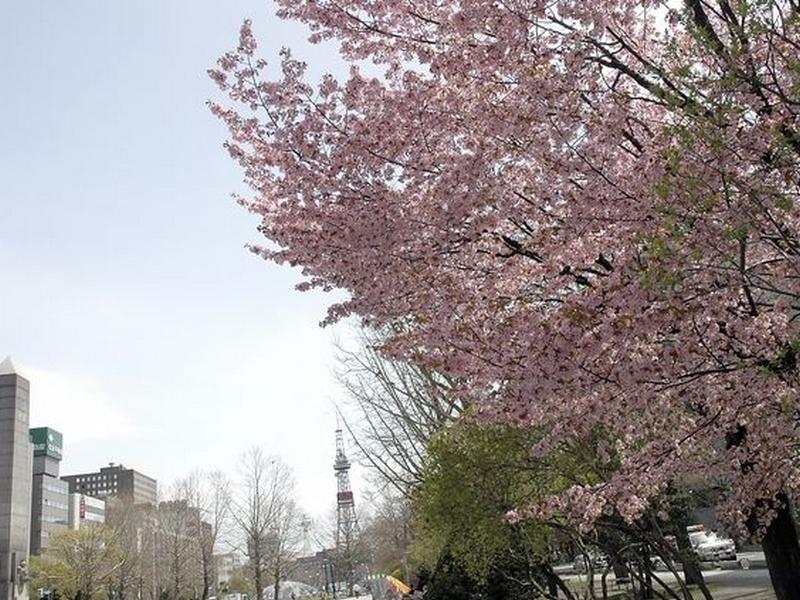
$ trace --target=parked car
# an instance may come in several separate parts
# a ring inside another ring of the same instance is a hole
[[[594,572],[600,571],[608,566],[608,558],[600,554],[589,554],[588,559],[591,563],[591,567]],[[573,572],[580,574],[588,571],[587,557],[587,556],[583,554],[579,554],[575,556],[573,563]]]
[[[714,532],[708,532],[701,526],[686,527],[687,529],[692,546],[700,561],[706,561],[731,560],[736,560],[736,549],[734,541],[728,538],[722,537]]]

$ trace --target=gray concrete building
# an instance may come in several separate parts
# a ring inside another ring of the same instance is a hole
[[[32,447],[29,437],[29,382],[17,373],[11,360],[7,358],[0,365],[0,600],[14,600],[27,597],[27,577],[31,498]]]
[[[52,537],[67,530],[69,525],[69,484],[59,478],[60,463],[63,450],[63,438],[61,433],[48,427],[30,429],[30,438],[33,445],[33,462],[30,553],[34,555],[40,555],[48,548]]]
[[[155,506],[157,502],[157,481],[152,478],[132,469],[127,469],[122,465],[117,465],[110,463],[108,467],[104,467],[96,472],[65,476],[61,479],[69,482],[69,493],[80,493],[99,498],[115,498],[135,504],[149,504]]]

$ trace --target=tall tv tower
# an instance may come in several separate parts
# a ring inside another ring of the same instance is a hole
[[[345,453],[342,429],[336,428],[336,455],[334,465],[334,470],[337,481],[337,517],[336,548],[342,550],[349,550],[351,545],[355,541],[358,525],[355,509],[353,492],[350,488],[349,470],[351,465]]]

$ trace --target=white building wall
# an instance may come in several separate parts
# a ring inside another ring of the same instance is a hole
[[[106,504],[104,500],[79,493],[73,493],[69,495],[69,525],[70,529],[79,529],[87,526],[105,523],[105,514]]]

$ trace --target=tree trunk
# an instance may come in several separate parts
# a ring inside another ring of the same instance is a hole
[[[554,578],[552,576],[548,576],[547,581],[548,588],[548,592],[552,597],[557,598],[559,590],[558,585]]]
[[[651,569],[649,555],[649,548],[647,544],[642,544],[640,551],[640,560],[642,580],[642,598],[648,600],[654,598],[653,582],[651,576]]]
[[[618,579],[627,577],[628,573],[625,565],[619,558],[617,554],[613,554],[610,559],[612,570],[614,577]]]
[[[274,580],[275,578],[274,587],[274,592],[273,599],[278,600],[279,596],[280,584],[280,571],[276,570],[274,574]]]
[[[202,566],[203,585],[202,600],[207,600],[213,587],[215,587],[216,579],[214,575],[215,566],[213,550],[214,546],[214,538],[207,535],[203,535],[200,542],[200,555]]]
[[[783,505],[779,508],[776,517],[769,526],[762,543],[771,580],[777,600],[795,600],[800,598],[800,546],[788,499],[782,494],[779,499]]]
[[[675,531],[675,536],[684,573],[684,581],[686,585],[697,585],[703,594],[705,600],[712,600],[712,597],[707,587],[695,552],[692,546],[686,527],[686,522],[682,521],[677,524]]]
[[[778,503],[776,516],[769,526],[762,542],[762,546],[765,556],[772,584],[777,600],[795,600],[800,598],[800,546],[791,511],[791,505],[788,498],[785,494],[779,494],[777,498]],[[739,446],[745,441],[747,433],[746,427],[740,424],[735,431],[729,432],[726,437],[727,448]],[[753,515],[751,515],[752,522],[748,523],[748,527],[751,533],[756,532],[757,524]],[[744,474],[748,473],[752,467],[752,463],[747,463],[741,467]]]
[[[207,600],[209,596],[210,586],[210,577],[209,568],[207,562],[204,562],[203,571],[203,581],[202,600]]]
[[[573,594],[561,578],[561,577],[556,574],[550,565],[545,565],[544,569],[548,582],[548,587],[554,597],[558,597],[559,590],[563,593],[564,597],[570,600],[574,599]]]
[[[262,600],[262,594],[263,596],[262,587],[262,578],[261,567],[259,563],[257,562],[254,569],[254,586],[255,588],[254,593],[256,600]]]

